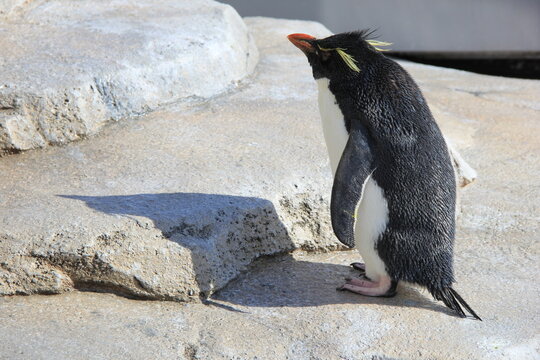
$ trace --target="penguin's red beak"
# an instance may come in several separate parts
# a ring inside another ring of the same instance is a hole
[[[307,34],[295,33],[296,34],[291,34],[287,36],[290,41],[297,47],[305,53],[313,52],[315,50],[311,41],[316,39],[316,38]]]

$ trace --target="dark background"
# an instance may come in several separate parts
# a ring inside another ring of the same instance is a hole
[[[392,43],[393,56],[432,64],[459,68],[489,74],[530,78],[540,78],[540,0],[278,0],[221,0],[231,5],[243,16],[260,16],[319,21],[335,33],[366,28],[377,29],[378,39]]]

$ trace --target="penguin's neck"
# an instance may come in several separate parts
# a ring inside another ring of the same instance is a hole
[[[344,115],[339,107],[335,97],[329,88],[330,82],[328,78],[321,78],[316,80],[318,87],[318,104],[321,117],[324,136],[329,156],[330,164],[333,175],[335,175],[339,162],[349,137],[345,124]]]

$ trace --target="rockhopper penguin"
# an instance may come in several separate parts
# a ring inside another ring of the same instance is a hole
[[[324,134],[334,178],[331,200],[331,216],[333,229],[338,239],[347,246],[357,248],[365,262],[352,265],[365,273],[363,277],[348,280],[340,289],[370,296],[395,296],[398,281],[405,281],[426,287],[434,297],[462,317],[466,316],[462,306],[476,319],[481,319],[453,288],[453,248],[455,229],[456,180],[447,145],[417,84],[401,66],[381,53],[381,47],[388,43],[368,39],[368,31],[360,31],[334,35],[320,40],[305,34],[291,34],[287,38],[306,55],[318,85],[320,110]]]

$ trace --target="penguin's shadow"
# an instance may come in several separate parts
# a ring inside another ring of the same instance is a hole
[[[335,289],[345,282],[345,277],[354,277],[360,274],[349,266],[332,263],[304,261],[295,259],[291,254],[259,259],[250,270],[241,275],[227,286],[214,294],[211,298],[223,302],[248,307],[306,307],[337,304],[376,304],[384,306],[403,307],[414,307],[454,315],[451,311],[433,300],[429,294],[409,285],[403,284],[398,284],[398,294],[391,298],[369,297]],[[220,305],[210,301],[209,304]]]

